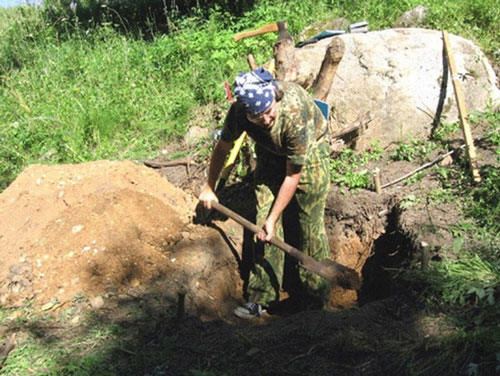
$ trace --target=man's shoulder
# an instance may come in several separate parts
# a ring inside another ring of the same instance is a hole
[[[286,93],[299,94],[307,94],[306,90],[301,86],[298,84],[294,82],[286,81],[278,81],[278,88],[280,88],[286,95]]]
[[[295,83],[291,82],[282,82],[281,88],[283,92],[282,105],[290,115],[304,114],[309,112],[308,107],[313,108],[314,102],[312,98],[306,90],[299,85]]]

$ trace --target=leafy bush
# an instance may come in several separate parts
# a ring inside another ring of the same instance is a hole
[[[59,26],[60,30],[82,26],[86,28],[93,27],[104,23],[109,24],[123,31],[138,31],[144,34],[153,35],[157,33],[167,33],[171,31],[172,22],[182,16],[190,15],[194,11],[198,13],[202,13],[215,7],[234,14],[241,14],[245,11],[250,10],[254,0],[241,0],[236,2],[227,0],[134,0],[44,0],[44,12],[49,20]]]

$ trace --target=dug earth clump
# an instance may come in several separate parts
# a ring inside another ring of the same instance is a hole
[[[0,234],[0,246],[2,262],[0,266],[0,304],[5,307],[20,307],[28,304],[48,308],[70,303],[76,298],[85,297],[92,301],[97,297],[104,297],[104,303],[117,297],[136,296],[155,290],[162,293],[164,298],[176,304],[180,292],[187,295],[185,305],[190,312],[213,316],[224,310],[225,304],[214,304],[226,299],[229,303],[239,295],[238,286],[237,264],[231,248],[227,245],[216,230],[193,225],[192,218],[196,202],[193,197],[174,186],[154,171],[130,162],[98,161],[84,164],[51,166],[31,165],[0,195],[0,221],[3,225]]]

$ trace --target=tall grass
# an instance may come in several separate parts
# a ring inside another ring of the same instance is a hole
[[[79,162],[103,158],[141,158],[153,156],[162,144],[182,135],[193,122],[200,107],[207,105],[225,106],[222,84],[247,67],[245,56],[252,52],[260,63],[270,58],[275,35],[270,34],[233,43],[232,36],[235,32],[286,19],[292,33],[296,34],[312,21],[343,16],[353,21],[368,20],[372,29],[389,28],[399,14],[421,3],[430,7],[427,27],[444,28],[462,35],[474,37],[492,57],[499,47],[500,10],[494,6],[495,0],[461,1],[410,0],[402,1],[291,0],[255,1],[254,8],[241,16],[233,15],[216,6],[211,9],[193,9],[188,16],[171,19],[169,35],[156,34],[151,40],[143,40],[134,35],[116,31],[111,24],[103,24],[86,30],[73,20],[62,18],[50,22],[41,9],[34,7],[21,7],[0,11],[0,189],[5,188],[25,166],[35,162],[52,163]],[[210,115],[198,124],[204,126],[216,124]]]

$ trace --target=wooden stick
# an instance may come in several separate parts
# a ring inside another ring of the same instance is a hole
[[[379,168],[375,168],[373,173],[373,177],[375,188],[377,194],[380,195],[382,190],[380,179],[380,170]]]
[[[255,61],[254,56],[252,54],[248,54],[247,59],[247,61],[251,70],[253,70],[257,69],[257,65]]]
[[[328,46],[319,72],[313,85],[313,97],[320,100],[325,101],[329,92],[338,66],[344,54],[345,49],[345,45],[342,39],[338,37],[334,37]]]
[[[457,71],[454,58],[449,40],[448,33],[443,30],[442,32],[445,49],[453,83],[456,100],[458,107],[461,126],[466,145],[466,152],[470,165],[472,178],[474,182],[479,183],[481,180],[478,167],[474,142],[471,133],[470,127],[467,120],[468,116],[466,109],[461,85],[457,75]]]
[[[454,153],[457,149],[465,148],[465,144],[456,149],[452,150],[449,152],[445,154],[439,156],[432,161],[425,164],[405,175],[389,183],[387,183],[381,186],[382,189],[388,187],[397,183],[415,174],[416,173],[433,165],[450,155]]]

